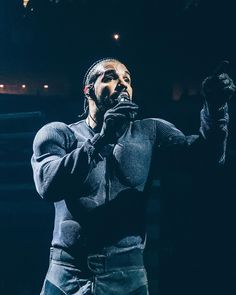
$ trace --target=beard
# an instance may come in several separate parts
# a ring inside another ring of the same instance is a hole
[[[131,101],[130,97],[127,91],[121,91],[121,92],[116,91],[111,95],[107,95],[101,98],[99,99],[101,100],[97,100],[97,106],[101,112],[102,111],[104,113],[109,109],[110,109],[116,106],[118,103],[126,101]]]

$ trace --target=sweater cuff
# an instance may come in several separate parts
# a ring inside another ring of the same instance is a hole
[[[104,136],[103,136],[99,133],[97,133],[91,140],[90,138],[90,143],[92,144],[96,151],[97,149],[98,153],[103,146],[104,148],[105,143]]]
[[[103,156],[100,153],[100,152],[104,146],[104,137],[97,133],[92,139],[88,139],[86,143],[86,148],[90,159],[93,160],[103,160]]]

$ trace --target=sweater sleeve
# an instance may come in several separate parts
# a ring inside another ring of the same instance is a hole
[[[228,108],[227,104],[218,109],[209,109],[207,103],[205,103],[201,112],[200,117],[200,122],[201,122],[198,134],[186,136],[172,124],[164,120],[157,119],[155,122],[156,134],[156,142],[157,146],[163,150],[177,150],[186,151],[190,157],[196,157],[196,160],[201,159],[210,163],[223,164],[225,160],[225,156],[226,146],[228,131],[228,123],[229,119],[228,112]]]
[[[85,141],[79,148],[74,133],[66,124],[59,122],[53,122],[41,128],[36,135],[33,144],[33,155],[31,161],[36,189],[40,196],[45,199],[51,201],[58,201],[74,194],[76,188],[83,183],[91,171],[96,165],[97,161],[96,159],[97,155],[95,146],[93,143],[94,139]]]

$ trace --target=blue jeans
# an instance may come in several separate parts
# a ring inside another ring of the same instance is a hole
[[[111,260],[102,255],[98,255],[88,256],[87,262],[89,271],[85,277],[82,272],[76,265],[73,260],[71,261],[63,259],[54,259],[53,254],[50,264],[44,283],[41,295],[93,295],[91,294],[100,295],[148,295],[148,285],[146,271],[140,260],[137,264],[129,265],[131,262],[135,261],[137,255],[133,257],[129,257],[126,262],[127,255],[118,255],[117,259]],[[56,249],[59,251],[64,254],[63,250]]]

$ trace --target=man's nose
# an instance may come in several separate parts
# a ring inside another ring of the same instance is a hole
[[[119,79],[116,87],[117,90],[121,90],[125,89],[126,91],[127,87],[127,83],[122,79]]]

